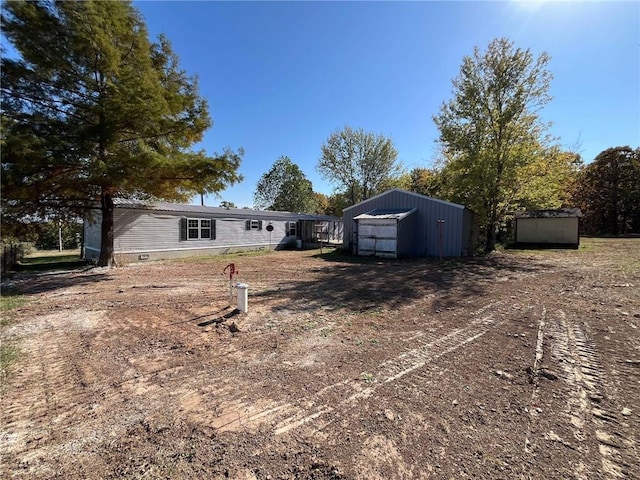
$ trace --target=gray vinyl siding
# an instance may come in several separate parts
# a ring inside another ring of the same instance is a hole
[[[261,219],[262,230],[246,230],[246,218],[224,218],[196,213],[190,213],[185,215],[121,209],[115,211],[114,246],[116,251],[124,253],[161,250],[192,250],[238,246],[269,246],[270,236],[272,244],[278,245],[286,242],[289,238],[286,234],[286,220],[273,220]],[[180,240],[180,222],[181,218],[194,219],[210,219],[216,222],[216,239]],[[274,228],[271,234],[265,229],[270,222]]]
[[[452,257],[461,256],[468,247],[468,241],[463,239],[468,237],[470,233],[465,237],[464,207],[459,205],[397,189],[394,189],[343,210],[343,226],[344,230],[343,243],[345,248],[353,252],[355,225],[354,217],[378,209],[406,209],[417,208],[416,212],[412,216],[413,225],[409,224],[408,232],[403,231],[403,235],[408,235],[412,241],[402,240],[403,248],[407,248],[411,253],[405,255],[418,257],[427,256],[440,256],[437,220],[444,220],[444,226],[442,234],[442,256]],[[405,242],[414,245],[404,247]],[[466,229],[470,231],[470,226]]]
[[[275,212],[272,218],[262,210],[253,217],[249,211],[243,210],[241,218],[198,211],[180,212],[115,207],[114,216],[114,254],[126,256],[129,260],[154,259],[177,257],[202,254],[225,253],[244,250],[278,248],[296,240],[296,235],[288,236],[287,226],[290,221],[297,224],[296,234],[300,234],[301,221],[297,220],[295,214],[287,218],[280,212]],[[215,239],[203,239],[187,240],[181,239],[181,223],[182,219],[209,219],[215,223]],[[88,260],[96,259],[99,255],[101,240],[101,216],[99,212],[90,221],[85,221],[85,255]],[[261,230],[247,229],[247,221],[252,219],[261,221]],[[274,227],[271,233],[266,228],[270,223]]]

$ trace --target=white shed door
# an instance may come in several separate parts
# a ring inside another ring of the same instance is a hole
[[[373,255],[382,257],[397,258],[397,222],[395,219],[391,220],[385,219],[378,220],[374,219],[364,219],[358,221],[358,254],[364,256],[369,256]]]

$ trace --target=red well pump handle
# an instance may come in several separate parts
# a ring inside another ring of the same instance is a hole
[[[231,305],[233,302],[233,276],[239,273],[239,272],[236,268],[234,263],[229,263],[223,270],[223,274],[225,274],[229,269],[229,301]]]
[[[227,270],[229,270],[229,277],[230,281],[232,281],[235,274],[239,273],[239,272],[236,268],[234,263],[229,263],[223,270],[223,274],[226,273]]]

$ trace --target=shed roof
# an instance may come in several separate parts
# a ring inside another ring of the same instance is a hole
[[[418,210],[415,207],[411,209],[377,209],[354,217],[354,220],[369,219],[392,219],[401,220],[405,218]]]
[[[462,205],[442,200],[412,192],[397,188],[393,188],[382,193],[351,206],[344,209],[343,211],[346,211],[356,207],[370,201],[387,195],[393,192],[398,192],[404,194],[408,196],[414,196],[419,198],[426,199],[438,203],[461,209],[466,208]]]
[[[202,206],[173,203],[157,202],[149,202],[118,198],[114,200],[114,205],[118,208],[141,210],[147,210],[165,212],[172,212],[188,214],[204,214],[252,219],[280,219],[285,220],[289,219],[300,220],[323,221],[341,221],[341,219],[333,216],[276,211],[230,208]]]
[[[578,208],[562,208],[564,209],[544,210],[537,210],[526,212],[519,212],[515,213],[515,218],[566,218],[577,217],[579,218],[583,216],[582,211]]]

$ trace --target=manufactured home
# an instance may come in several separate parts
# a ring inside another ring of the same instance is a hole
[[[343,222],[344,228],[343,245],[356,255],[369,255],[392,258],[405,257],[456,257],[471,253],[475,240],[474,213],[461,205],[398,189],[393,189],[347,208],[343,211]]]
[[[515,213],[515,241],[517,247],[576,248],[580,245],[580,235],[579,231],[582,214],[579,208],[567,208],[554,210],[540,210]]]
[[[342,238],[342,222],[337,217],[272,211],[260,211],[248,209],[223,208],[167,203],[148,203],[116,198],[114,213],[114,254],[128,261],[138,261],[199,255],[220,254],[251,250],[275,249],[313,244],[322,242],[339,243]],[[86,259],[90,261],[99,257],[101,242],[101,215],[98,209],[92,217],[84,221],[84,247]]]

